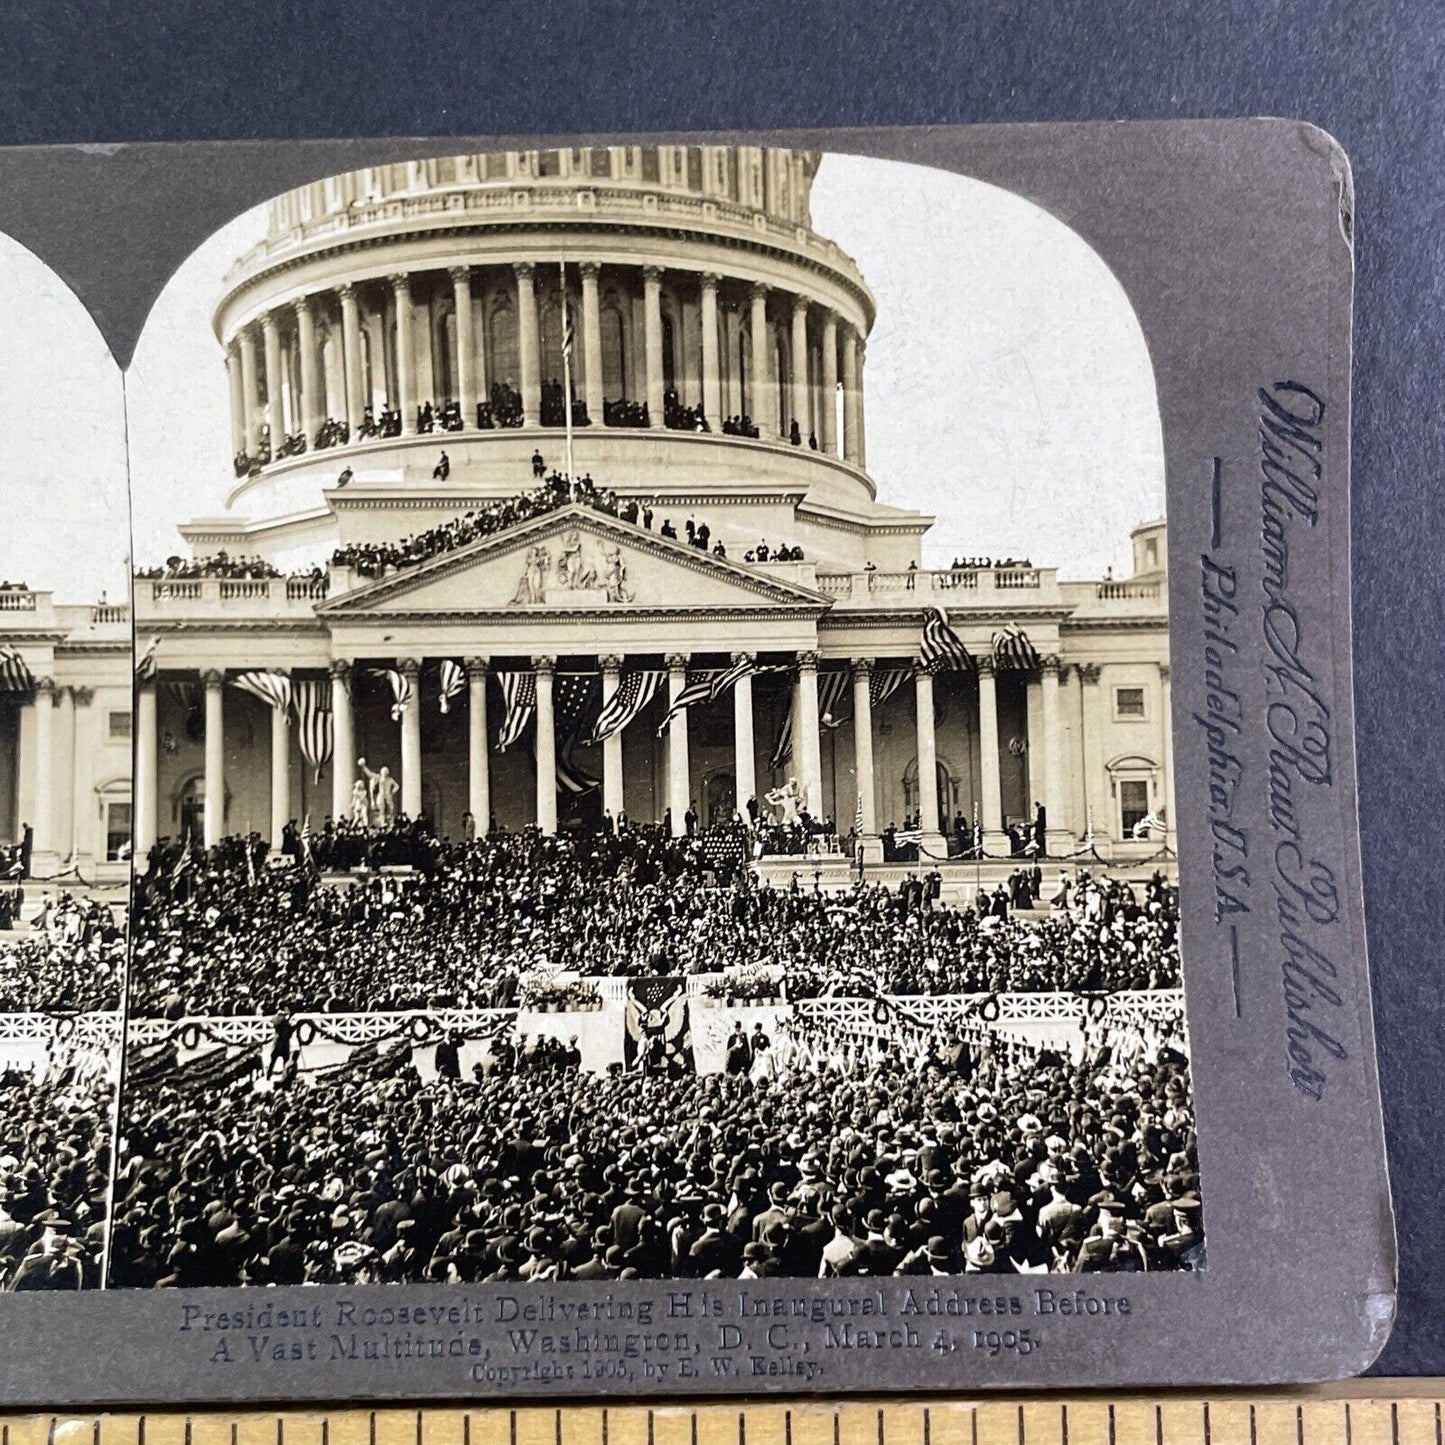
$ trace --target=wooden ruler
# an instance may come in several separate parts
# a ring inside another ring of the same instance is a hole
[[[1442,1423],[1445,1380],[1375,1380],[1305,1390],[931,1399],[923,1403],[886,1400],[589,1405],[503,1407],[171,1412],[0,1417],[0,1445],[1445,1445]]]

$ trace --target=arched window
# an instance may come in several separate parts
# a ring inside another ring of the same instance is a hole
[[[958,784],[950,768],[941,758],[936,763],[936,792],[940,825],[946,831],[951,825],[951,821],[959,806]],[[918,761],[915,756],[908,764],[902,780],[905,808],[910,817],[920,810],[920,802],[918,775]]]
[[[626,361],[624,328],[621,314],[616,304],[603,307],[600,313],[603,393],[606,400],[618,400],[626,395]]]
[[[488,320],[487,337],[487,354],[491,372],[490,381],[494,384],[499,382],[515,388],[519,385],[518,342],[515,309],[509,300],[504,298],[493,307]]]

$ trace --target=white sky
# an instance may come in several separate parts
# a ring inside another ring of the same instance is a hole
[[[94,602],[104,590],[112,602],[127,597],[129,541],[124,419],[120,373],[90,315],[59,277],[25,248],[0,233],[0,439],[0,493],[5,497],[4,522],[0,529],[0,580],[23,582],[39,590],[52,590],[58,602]]]
[[[925,562],[942,564],[957,553],[1024,556],[1074,576],[1129,570],[1129,528],[1163,513],[1162,443],[1147,352],[1131,307],[1106,266],[1073,232],[1029,202],[982,182],[897,163],[828,155],[812,191],[814,226],[855,256],[879,303],[867,355],[867,445],[881,501],[933,511],[939,520],[925,543]],[[182,520],[221,513],[231,480],[229,400],[221,353],[210,318],[228,266],[265,228],[260,207],[215,234],[177,272],[153,308],[126,382],[137,558],[149,563],[183,549],[174,527]],[[17,367],[6,355],[0,394],[10,424],[2,474],[20,477],[66,521],[60,538],[49,524],[16,529],[0,545],[0,575],[27,570],[35,583],[48,572],[36,545],[67,559],[47,569],[88,596],[103,575],[69,559],[98,554],[112,514],[95,515],[92,487],[76,487],[76,477],[115,475],[122,445],[112,377],[97,366],[98,337],[64,287],[49,277],[54,297],[46,345]],[[39,265],[9,243],[0,255],[0,305],[40,305],[41,285],[13,270],[12,254]],[[64,415],[64,444],[43,419],[57,416],[56,398],[82,390],[93,400],[81,418]],[[28,325],[5,328],[7,347],[36,334]],[[126,550],[111,548],[113,572]]]

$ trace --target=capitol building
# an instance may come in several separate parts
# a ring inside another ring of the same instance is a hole
[[[880,859],[883,830],[913,824],[929,859],[945,858],[966,825],[994,858],[1045,809],[1049,854],[1152,861],[1174,844],[1165,527],[1156,520],[1134,530],[1132,576],[1063,582],[1047,558],[965,558],[943,570],[922,565],[930,515],[892,505],[868,469],[867,348],[876,302],[854,261],[810,223],[817,152],[752,147],[630,146],[460,155],[335,175],[272,200],[265,239],[236,261],[213,311],[218,363],[228,374],[234,472],[223,513],[196,517],[174,497],[186,559],[136,573],[132,602],[136,658],[133,800],[104,751],[131,741],[87,699],[108,686],[110,612],[70,613],[0,595],[0,634],[36,681],[0,703],[12,775],[0,779],[5,821],[33,825],[35,855],[59,863],[78,848],[117,864],[124,851],[105,820],[133,821],[136,855],[189,829],[201,841],[350,815],[357,780],[387,770],[406,815],[426,814],[442,836],[535,824],[548,833],[619,817],[709,827],[793,780],[808,812]],[[967,651],[966,665],[920,668],[920,640],[935,614]],[[668,715],[670,700],[720,677],[726,687]],[[598,717],[625,721],[598,738]]]

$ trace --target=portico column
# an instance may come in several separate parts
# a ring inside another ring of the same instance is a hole
[[[535,288],[535,268],[532,262],[520,262],[513,265],[517,287],[519,384],[521,392],[524,428],[536,428],[540,419],[540,392],[537,318]]]
[[[325,414],[325,395],[321,379],[314,321],[310,298],[302,298],[295,303],[301,376],[302,424],[308,447],[315,446],[316,436]]]
[[[329,666],[333,733],[332,764],[332,817],[338,823],[350,815],[351,797],[355,775],[356,753],[350,687],[352,664],[345,659],[334,659]]]
[[[1159,666],[1161,689],[1161,702],[1160,706],[1162,774],[1160,794],[1164,809],[1166,843],[1171,849],[1176,847],[1176,822],[1174,806],[1173,751],[1172,742],[1172,702],[1171,671],[1169,663],[1164,663]]]
[[[942,835],[938,808],[934,689],[934,675],[924,668],[915,673],[916,748],[919,807],[919,826],[923,835],[922,848],[931,854],[942,855],[946,848]]]
[[[805,297],[795,296],[792,310],[791,359],[791,420],[797,422],[804,445],[811,430],[808,379],[807,313],[809,304]]]
[[[720,348],[718,319],[718,289],[720,278],[716,273],[706,273],[701,277],[700,297],[702,344],[702,401],[705,418],[712,429],[718,431],[722,414]]]
[[[597,262],[585,261],[580,266],[582,296],[584,367],[584,397],[589,419],[594,426],[603,426],[605,397],[603,372],[599,293],[600,266]]]
[[[673,714],[669,723],[668,765],[669,769],[668,806],[671,813],[671,834],[675,837],[686,836],[685,816],[690,804],[689,741],[687,708]],[[668,672],[669,706],[673,703],[686,685],[689,656],[683,653],[669,653],[666,658]]]
[[[260,438],[262,420],[261,415],[255,334],[249,327],[240,332],[237,338],[237,344],[242,372],[245,449],[249,454],[255,455]]]
[[[878,833],[877,825],[871,705],[871,683],[872,659],[856,657],[853,661],[853,705],[854,763],[856,794],[861,806],[861,824],[858,846],[863,847],[863,840],[874,840]]]
[[[822,343],[822,367],[821,426],[819,434],[820,449],[836,456],[839,452],[836,421],[836,399],[838,376],[837,337],[837,317],[831,310],[825,313]]]
[[[238,348],[233,345],[227,352],[226,359],[232,426],[232,446],[234,455],[248,450],[244,377]]]
[[[290,814],[290,741],[287,709],[273,705],[270,710],[270,842],[272,850],[279,850],[283,841],[282,833]]]
[[[155,679],[151,678],[137,683],[133,775],[133,820],[134,852],[137,859],[144,859],[157,840],[157,693]]]
[[[1044,804],[1046,812],[1045,843],[1051,853],[1055,850],[1055,842],[1062,843],[1068,839],[1068,830],[1064,827],[1063,766],[1063,740],[1059,693],[1061,662],[1055,654],[1043,658],[1041,677],[1041,705],[1044,741]]]
[[[267,410],[272,456],[275,456],[286,435],[286,423],[283,394],[279,329],[274,312],[266,312],[262,318],[267,400]]]
[[[768,385],[768,330],[766,310],[768,287],[755,283],[750,291],[750,346],[749,417],[763,435],[777,435],[775,408],[769,410],[767,397]]]
[[[801,782],[805,791],[805,807],[815,820],[822,817],[821,757],[819,731],[818,676],[818,652],[805,651],[798,654],[798,669],[799,706],[795,726],[799,760],[802,771]]]
[[[224,834],[225,818],[224,745],[224,672],[217,669],[204,670],[201,677],[204,690],[204,779],[203,842],[208,849],[218,843]]]
[[[476,422],[477,394],[475,359],[475,332],[473,306],[471,267],[459,266],[450,269],[449,273],[453,288],[454,308],[454,324],[457,358],[457,399],[464,428],[472,429]]]
[[[32,873],[35,869],[34,860],[41,855],[50,855],[56,850],[53,829],[53,801],[55,792],[53,736],[54,732],[54,715],[57,692],[53,678],[43,677],[36,680],[33,704],[35,712],[33,836],[32,841]]]
[[[477,837],[485,836],[490,828],[491,800],[488,743],[487,682],[490,660],[480,657],[468,657],[463,661],[468,680],[468,810],[472,813]]]
[[[351,441],[358,441],[367,399],[364,392],[359,305],[354,287],[348,283],[339,287],[342,322],[344,374],[347,420]]]
[[[419,682],[421,665],[418,659],[406,658],[397,662],[398,669],[408,686],[401,716],[402,811],[413,821],[422,815],[421,711]]]
[[[396,274],[389,277],[394,297],[396,323],[396,362],[398,385],[397,409],[400,414],[402,435],[409,436],[416,432],[416,402],[412,332],[412,301],[408,275]]]
[[[623,769],[623,730],[619,728],[613,731],[603,742],[603,812],[612,819],[614,827],[625,809],[625,791]],[[603,655],[598,659],[601,670],[601,697],[604,711],[620,685],[621,669],[625,659],[619,655]]]
[[[1003,837],[998,721],[994,663],[991,657],[983,657],[978,660],[978,682],[980,725],[981,809],[985,848],[999,844]]]
[[[739,814],[746,822],[749,818],[747,802],[757,795],[755,739],[753,701],[753,678],[750,673],[738,678],[733,690],[735,744],[735,792]],[[752,654],[733,653],[730,660],[735,664],[745,660],[754,660]]]
[[[849,324],[844,331],[843,354],[844,415],[843,456],[849,461],[861,466],[861,386],[858,332]]]
[[[644,327],[646,386],[646,403],[648,408],[649,424],[652,428],[664,427],[664,392],[663,339],[661,309],[662,268],[648,266],[643,269],[644,289]]]
[[[531,659],[535,674],[536,700],[536,768],[537,826],[544,835],[554,835],[557,830],[557,793],[555,721],[553,692],[556,658],[551,656],[536,656]]]

